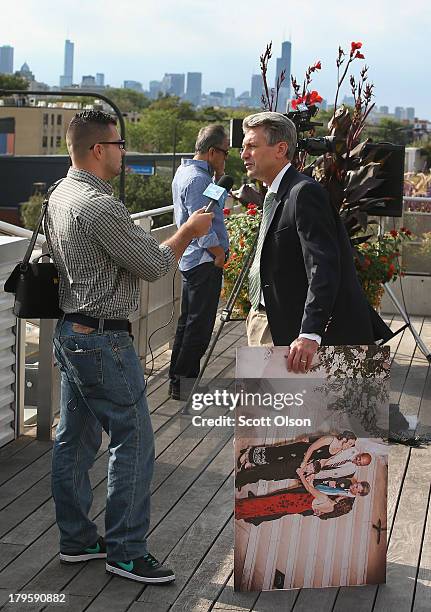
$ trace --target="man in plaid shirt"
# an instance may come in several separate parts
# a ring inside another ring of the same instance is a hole
[[[146,538],[150,515],[150,489],[154,460],[154,439],[145,393],[144,375],[129,334],[129,315],[138,308],[139,280],[155,281],[172,269],[193,238],[206,235],[214,216],[199,209],[170,239],[159,245],[155,239],[133,223],[124,204],[115,198],[108,180],[120,173],[122,158],[125,153],[125,142],[120,139],[115,120],[108,114],[97,111],[86,111],[75,116],[70,123],[66,137],[72,164],[67,175],[51,196],[45,220],[45,231],[49,248],[60,275],[60,306],[65,314],[58,322],[54,339],[55,354],[61,373],[61,407],[53,453],[52,485],[60,536],[60,561],[71,563],[107,557],[106,571],[137,581],[155,584],[169,582],[175,579],[173,571],[160,563],[147,550]],[[101,444],[102,428],[110,436],[106,511],[105,520],[106,541],[98,533],[96,524],[88,517],[92,501],[92,490],[88,474]]]

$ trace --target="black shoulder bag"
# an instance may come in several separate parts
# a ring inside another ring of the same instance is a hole
[[[64,315],[59,306],[59,275],[54,263],[42,263],[38,261],[43,257],[52,257],[47,253],[36,258],[30,263],[30,258],[46,211],[51,194],[60,183],[62,178],[50,187],[43,202],[40,216],[23,260],[18,263],[4,285],[4,291],[15,294],[15,301],[13,311],[18,318],[56,319]]]

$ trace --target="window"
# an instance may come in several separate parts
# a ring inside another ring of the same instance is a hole
[[[51,125],[53,126],[55,122],[55,115],[53,114],[51,114]]]
[[[50,147],[52,148],[54,145],[54,138],[52,135],[50,138]]]
[[[56,139],[56,148],[57,148],[61,146],[61,142],[62,142],[61,136],[57,136]]]
[[[44,113],[43,116],[43,125],[46,126],[48,125],[48,121],[49,115],[46,113]]]
[[[58,115],[57,116],[57,125],[60,126],[62,125],[62,115],[60,114]]]
[[[48,143],[48,139],[47,136],[43,136],[42,141],[42,147],[45,148],[46,148]]]

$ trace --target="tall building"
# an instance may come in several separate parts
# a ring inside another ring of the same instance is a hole
[[[255,74],[251,76],[250,105],[257,107],[261,105],[261,99],[263,88],[263,82],[261,74]]]
[[[405,117],[405,111],[404,107],[395,107],[394,112],[395,118],[398,120],[403,120]]]
[[[388,115],[389,113],[389,107],[385,105],[381,106],[380,105],[379,112],[385,115]]]
[[[104,73],[96,73],[96,86],[99,87],[103,88],[105,85],[104,81],[105,77]]]
[[[74,43],[69,40],[65,40],[64,65],[64,74],[60,78],[60,88],[71,87],[73,84],[73,74],[74,52]]]
[[[162,91],[162,82],[160,81],[154,80],[149,82],[149,94],[151,99],[157,99],[159,95]]]
[[[13,47],[6,45],[0,47],[0,73],[7,74],[13,74],[13,59],[14,51]]]
[[[410,121],[410,122],[414,122],[415,118],[415,108],[413,107],[407,107],[406,110],[406,119]]]
[[[187,80],[186,99],[190,102],[195,106],[199,105],[201,101],[202,89],[202,73],[198,72],[187,72]]]
[[[81,84],[80,88],[92,88],[97,85],[96,84],[96,80],[94,76],[92,75],[83,75],[82,78]]]
[[[130,89],[139,93],[143,93],[143,89],[142,84],[143,83],[132,80],[125,80],[123,83],[123,87],[126,89]]]
[[[284,80],[280,87],[277,108],[274,110],[281,112],[285,112],[286,110],[287,103],[290,98],[291,61],[291,48],[292,46],[290,41],[284,41],[282,44],[282,50],[281,57],[276,59],[276,67],[275,88],[278,80],[283,70],[285,71]]]
[[[169,95],[174,95],[180,97],[184,96],[185,80],[185,75],[176,73],[165,73],[162,83],[162,93]]]
[[[31,71],[27,63],[26,62],[22,65],[20,70],[16,72],[17,76],[21,76],[20,77],[25,79],[30,82],[35,81],[35,79],[34,75]]]

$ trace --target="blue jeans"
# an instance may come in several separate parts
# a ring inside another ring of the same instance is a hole
[[[113,561],[128,561],[147,554],[146,539],[150,515],[150,487],[154,463],[154,438],[145,393],[145,383],[142,368],[128,333],[120,331],[93,332],[89,334],[75,333],[72,322],[59,320],[54,337],[54,351],[61,373],[61,392],[60,421],[57,429],[53,452],[52,483],[57,522],[60,530],[60,547],[62,552],[72,554],[94,544],[98,537],[96,526],[88,517],[93,497],[88,473],[93,464],[101,442],[103,428],[110,437],[105,527],[108,558]]]

